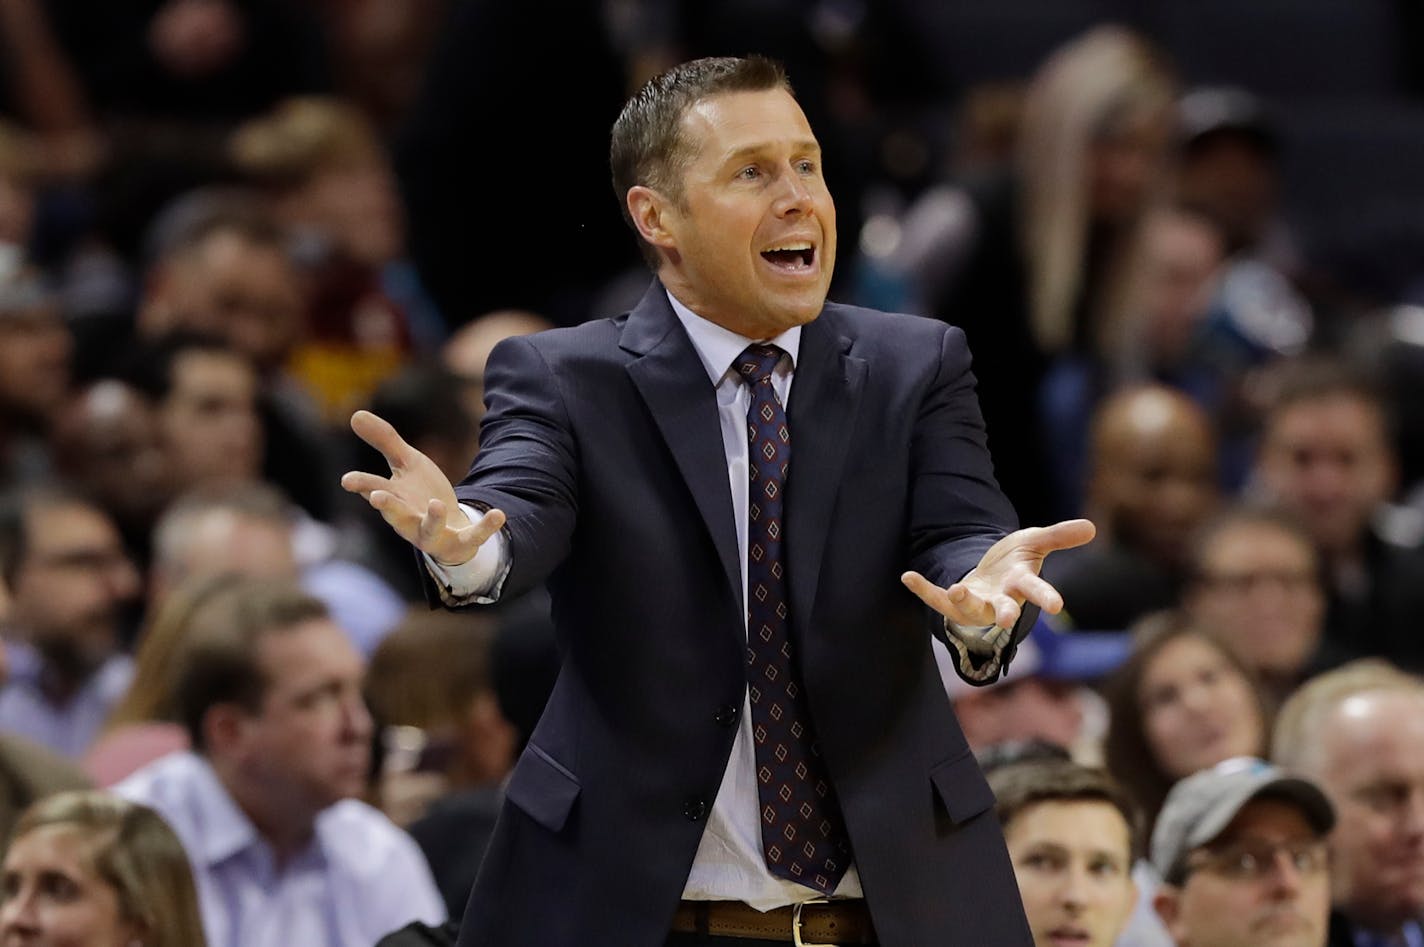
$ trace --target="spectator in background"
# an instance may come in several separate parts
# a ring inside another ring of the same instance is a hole
[[[1130,644],[1126,635],[1063,634],[1042,619],[1020,645],[1013,666],[1013,674],[986,686],[970,687],[954,672],[948,651],[937,641],[933,642],[937,662],[957,718],[971,748],[980,757],[997,746],[1045,743],[1061,747],[1080,763],[1097,764],[1101,759],[1101,744],[1107,711],[1090,685],[1106,676],[1126,658]]]
[[[307,331],[291,355],[290,370],[318,400],[329,420],[344,419],[357,407],[367,404],[373,389],[421,350],[433,352],[445,336],[444,322],[427,297],[405,255],[405,215],[387,155],[373,125],[355,106],[336,98],[306,97],[286,100],[270,112],[246,122],[234,133],[230,146],[234,166],[271,199],[274,212],[291,237],[308,284]]]
[[[263,458],[263,429],[257,406],[259,380],[251,362],[219,337],[177,330],[138,350],[131,374],[134,385],[152,400],[156,413],[160,441],[172,496],[202,486],[250,482],[260,478]]]
[[[138,389],[117,379],[104,379],[87,386],[71,399],[59,419],[52,438],[55,470],[97,502],[114,519],[131,556],[143,568],[147,568],[151,533],[158,515],[171,496],[167,464],[154,405]]]
[[[1318,783],[1335,807],[1337,822],[1330,839],[1334,913],[1331,920],[1330,947],[1352,947],[1420,943],[1424,936],[1420,918],[1424,915],[1424,682],[1383,662],[1372,660],[1351,663],[1306,682],[1282,707],[1273,738],[1272,751],[1275,762]]]
[[[1075,627],[1090,630],[1124,630],[1145,614],[1174,606],[1184,580],[1190,538],[1217,505],[1215,437],[1203,410],[1183,394],[1159,385],[1128,388],[1103,401],[1093,420],[1086,514],[1100,527],[1094,542],[1047,561],[1043,575],[1063,594],[1066,615]]]
[[[1297,268],[1296,250],[1279,215],[1281,136],[1263,101],[1246,89],[1230,87],[1200,87],[1189,90],[1179,101],[1176,182],[1177,198],[1183,205],[1207,216],[1221,229],[1227,255],[1234,258],[1255,258],[1290,274]]]
[[[1405,544],[1391,538],[1389,504],[1398,487],[1398,463],[1385,401],[1367,378],[1347,364],[1325,358],[1308,358],[1280,364],[1265,385],[1266,405],[1254,475],[1260,492],[1298,517],[1310,531],[1322,556],[1327,585],[1326,630],[1348,651],[1382,656],[1412,669],[1424,668],[1424,638],[1414,631],[1424,609],[1424,555],[1413,536]]]
[[[1135,848],[1136,813],[1126,793],[1103,772],[1064,761],[1037,761],[1002,765],[987,774],[1036,947],[1058,947],[1069,943],[1082,947],[1110,947],[1124,928],[1137,895],[1131,872]]]
[[[145,340],[160,338],[176,328],[222,336],[257,367],[265,447],[262,473],[318,520],[331,521],[336,503],[334,448],[332,435],[321,423],[310,397],[284,369],[304,329],[305,300],[297,270],[288,256],[287,237],[255,193],[238,190],[197,190],[170,204],[150,227],[151,261],[137,315],[138,335]]]
[[[47,439],[69,389],[73,338],[64,323],[56,299],[35,270],[22,265],[17,258],[0,259],[0,485],[37,481],[51,474],[51,462]]]
[[[4,859],[0,919],[0,940],[8,944],[67,945],[121,945],[151,947],[206,947],[191,871],[183,847],[168,825],[151,809],[97,792],[64,792],[38,802],[23,815]]]
[[[536,313],[518,310],[505,310],[488,313],[473,320],[454,332],[442,347],[441,360],[445,367],[459,378],[468,387],[463,401],[468,415],[478,423],[485,411],[483,399],[485,366],[493,347],[505,338],[526,335],[554,327],[553,323]]]
[[[1104,747],[1107,769],[1127,788],[1143,813],[1149,833],[1172,783],[1233,756],[1264,756],[1269,729],[1266,702],[1244,665],[1214,637],[1177,614],[1169,613],[1144,620],[1136,629],[1136,649],[1104,689],[1109,709],[1109,727]]]
[[[122,607],[139,595],[141,583],[111,519],[90,501],[55,487],[36,488],[9,495],[0,506],[0,572],[11,598],[4,646],[10,674],[0,690],[0,730],[18,734],[69,758],[81,755],[97,734],[109,712],[127,688],[132,672],[132,661],[119,651]]]
[[[1164,882],[1156,891],[1155,905],[1179,947],[1325,947],[1330,907],[1330,865],[1325,838],[1337,821],[1330,802],[1313,782],[1290,776],[1258,759],[1229,760],[1182,780],[1169,793],[1152,839],[1152,861]]]
[[[382,809],[397,823],[407,827],[427,857],[450,914],[456,917],[463,911],[498,814],[505,783],[513,766],[520,735],[501,710],[493,679],[495,622],[487,616],[418,610],[382,642],[372,658],[367,677],[367,694],[385,749],[379,790]]]
[[[911,307],[964,328],[974,352],[981,402],[1001,484],[1025,523],[1047,522],[1071,504],[1046,486],[1045,434],[1055,420],[1053,405],[1093,403],[1096,399],[1074,390],[1107,382],[1101,368],[1121,352],[1131,285],[1141,271],[1141,223],[1165,186],[1176,92],[1173,78],[1159,54],[1140,36],[1117,26],[1099,26],[1057,50],[1036,73],[1027,92],[1014,171],[958,187],[931,188],[907,213],[899,258],[921,301]]]
[[[360,801],[370,764],[371,720],[361,695],[362,660],[319,601],[284,583],[249,579],[217,592],[197,609],[175,682],[178,711],[195,751],[160,758],[115,787],[118,794],[153,806],[171,823],[193,861],[209,944],[218,947],[308,944],[320,947],[367,947],[385,933],[416,919],[438,924],[446,915],[419,848],[383,816]]]
[[[1221,639],[1254,674],[1275,707],[1279,705],[1301,682],[1319,672],[1344,662],[1350,655],[1324,636],[1325,595],[1318,553],[1307,531],[1291,516],[1271,509],[1246,505],[1233,507],[1210,522],[1194,542],[1183,609],[1192,620]]]
[[[363,655],[370,655],[382,638],[405,616],[405,604],[376,572],[338,556],[325,546],[325,530],[305,520],[276,488],[254,481],[200,488],[183,495],[164,512],[155,530],[150,602],[157,607],[177,585],[203,577],[226,574],[294,580],[328,605],[333,617]],[[321,534],[312,539],[308,534],[314,530]]]

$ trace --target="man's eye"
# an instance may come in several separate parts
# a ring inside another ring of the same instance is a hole
[[[797,166],[799,171],[803,174],[813,174],[816,170],[816,165],[811,160],[802,160]]]
[[[739,171],[738,176],[744,180],[754,180],[760,177],[760,169],[754,166],[749,166]]]

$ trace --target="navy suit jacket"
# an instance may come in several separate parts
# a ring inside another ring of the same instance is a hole
[[[482,450],[457,495],[466,503],[505,510],[513,565],[502,594],[511,595],[547,578],[565,661],[543,715],[509,781],[506,802],[462,924],[461,947],[661,947],[732,748],[746,686],[744,615],[737,538],[713,384],[656,280],[637,308],[621,317],[504,341],[489,359]],[[897,580],[907,567],[945,585],[971,569],[990,545],[1015,525],[1015,514],[995,483],[963,333],[936,321],[831,304],[804,328],[788,408],[793,450],[786,495],[788,589],[792,624],[810,709],[845,817],[868,905],[884,947],[1032,945],[988,787],[954,717],[931,653],[929,613]]]

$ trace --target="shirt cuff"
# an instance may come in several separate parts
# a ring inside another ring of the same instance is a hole
[[[501,529],[483,544],[475,556],[466,562],[456,565],[443,565],[427,554],[422,554],[426,568],[438,587],[442,602],[448,606],[455,607],[473,604],[491,604],[498,601],[512,564],[507,534]],[[484,512],[462,502],[460,506],[473,525],[478,523],[484,518]]]
[[[945,619],[943,624],[954,670],[963,681],[974,686],[982,686],[998,681],[1014,654],[1012,629],[1006,629],[998,625],[966,626]]]

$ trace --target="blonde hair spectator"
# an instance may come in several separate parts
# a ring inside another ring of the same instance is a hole
[[[22,842],[31,834],[45,830],[68,833],[82,843],[81,862],[116,895],[118,917],[112,920],[137,932],[133,942],[148,947],[204,947],[206,941],[187,855],[176,835],[152,809],[103,792],[75,791],[56,794],[33,804],[19,820],[5,862],[5,899],[8,905],[17,894],[9,889],[23,872],[12,875],[14,862],[23,854]],[[8,939],[14,919],[8,909],[0,913],[0,927]]]
[[[1116,235],[1110,248],[1103,287],[1085,337],[1100,354],[1116,354],[1130,283],[1141,248],[1139,229],[1147,208],[1154,205],[1167,162],[1168,124],[1176,94],[1175,81],[1161,56],[1137,34],[1118,26],[1101,26],[1058,50],[1036,74],[1025,99],[1019,146],[1019,170],[1023,185],[1023,240],[1027,263],[1030,324],[1034,338],[1045,352],[1057,353],[1074,343],[1076,311],[1087,268],[1085,264],[1092,220],[1111,217]],[[1102,195],[1110,206],[1093,207]]]

